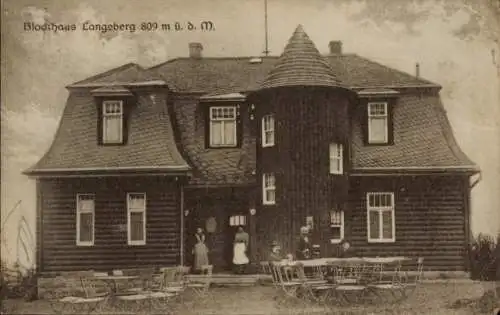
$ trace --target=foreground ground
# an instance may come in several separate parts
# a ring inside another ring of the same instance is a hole
[[[208,297],[201,300],[187,295],[184,302],[170,311],[176,314],[184,314],[188,315],[195,314],[278,314],[444,314],[493,314],[493,310],[481,309],[481,307],[459,306],[457,301],[468,299],[477,299],[482,296],[484,292],[490,288],[492,284],[478,283],[430,283],[422,284],[408,300],[398,305],[376,305],[349,307],[337,307],[327,310],[313,305],[306,306],[294,303],[288,303],[281,305],[275,301],[276,291],[273,287],[258,286],[250,287],[212,288]],[[53,310],[46,301],[27,302],[15,300],[5,301],[4,308],[6,314],[53,314]],[[105,313],[123,313],[123,311],[110,311]],[[165,310],[157,313],[166,314]]]

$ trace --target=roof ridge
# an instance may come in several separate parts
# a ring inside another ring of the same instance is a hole
[[[409,73],[395,68],[384,64],[382,63],[360,55],[355,53],[352,53],[352,55],[370,63],[375,64],[381,67],[383,67],[397,73],[411,77],[423,83],[426,83],[440,87],[442,86],[438,84],[426,79],[420,78],[422,77],[417,77]]]
[[[111,69],[106,71],[76,82],[72,83],[67,86],[70,86],[85,83],[89,81],[93,81],[107,76],[116,72],[122,71],[129,68],[133,67],[137,67],[141,70],[147,70],[138,64],[133,62],[130,62],[125,64]]]
[[[211,56],[205,57],[205,56],[199,59],[195,59],[200,61],[207,60],[242,60],[255,58],[270,59],[277,59],[281,56],[264,56],[254,55],[250,55],[248,56]],[[181,56],[183,57],[175,57],[166,61],[162,62],[158,64],[145,69],[145,70],[149,70],[157,68],[169,63],[171,63],[180,60],[193,60],[193,58],[189,57]]]

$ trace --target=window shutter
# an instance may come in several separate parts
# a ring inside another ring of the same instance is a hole
[[[387,114],[388,118],[388,145],[393,145],[394,143],[394,127],[393,118],[394,108],[396,101],[396,99],[393,99],[388,102]]]
[[[128,143],[129,129],[129,119],[134,103],[135,101],[136,103],[136,98],[134,97],[130,97],[124,100],[123,111],[122,133],[122,141],[123,145]]]
[[[103,120],[102,105],[103,99],[99,97],[97,97],[96,99],[95,97],[96,105],[97,105],[96,108],[98,114],[97,117],[97,141],[98,145],[102,145],[103,143]]]
[[[211,126],[210,121],[210,106],[203,106],[202,109],[202,113],[204,125],[204,131],[205,145],[205,149],[211,148],[210,147],[210,130]],[[193,137],[196,135],[192,135]]]
[[[369,144],[368,125],[368,103],[366,99],[360,101],[359,107],[361,112],[360,115],[360,122],[363,140],[364,145],[368,145]]]
[[[243,138],[243,124],[242,117],[245,115],[242,115],[243,105],[239,104],[236,107],[236,147],[239,148],[241,147]]]

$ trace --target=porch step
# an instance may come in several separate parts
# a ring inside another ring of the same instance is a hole
[[[253,286],[259,283],[262,279],[266,277],[266,275],[247,275],[225,274],[218,274],[212,274],[212,285],[217,286]],[[188,280],[195,281],[204,277],[200,275],[188,275],[187,278]]]

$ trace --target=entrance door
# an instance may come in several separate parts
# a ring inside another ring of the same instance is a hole
[[[234,244],[234,238],[236,233],[239,226],[242,226],[245,232],[249,233],[247,228],[248,224],[248,216],[241,214],[233,214],[229,216],[227,221],[228,225],[226,228],[226,243],[225,256],[227,264],[229,267],[233,266],[233,258],[234,250],[233,252]],[[246,252],[249,253],[249,251]]]

